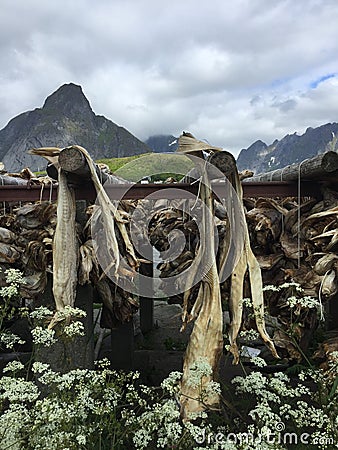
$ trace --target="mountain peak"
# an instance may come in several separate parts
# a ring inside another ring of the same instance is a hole
[[[262,173],[284,167],[290,164],[296,163],[315,156],[328,150],[329,149],[338,147],[334,139],[338,132],[338,123],[328,123],[315,128],[309,127],[304,134],[300,135],[296,132],[292,134],[288,134],[280,140],[276,140],[268,146],[258,144],[262,141],[257,141],[249,147],[241,150],[237,160],[237,164],[240,170],[249,169],[255,171],[255,173]]]
[[[27,150],[37,147],[47,147],[54,146],[62,148],[73,144],[77,144],[87,149],[94,159],[128,156],[150,152],[150,148],[134,136],[127,130],[102,116],[97,116],[92,110],[89,103],[80,86],[70,82],[61,86],[46,99],[42,108],[38,108],[21,114],[10,121],[4,129],[0,130],[0,157],[9,171],[18,171],[27,165],[33,170],[40,170],[44,163],[40,157],[28,154]]]
[[[92,113],[92,110],[88,100],[87,99],[84,94],[81,86],[73,83],[69,83],[61,86],[54,92],[49,96],[46,99],[43,106],[43,109],[49,109],[57,112],[58,111],[66,115],[67,116],[77,114]]]

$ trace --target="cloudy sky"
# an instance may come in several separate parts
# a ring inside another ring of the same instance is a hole
[[[142,139],[154,134],[179,134],[185,129],[199,138],[232,151],[235,155],[259,138],[269,144],[275,139],[296,131],[302,134],[309,125],[313,127],[338,120],[338,0],[154,0],[0,0],[0,128],[4,127],[13,116],[42,105],[45,98],[62,84],[72,82],[81,85],[95,112],[104,115]]]

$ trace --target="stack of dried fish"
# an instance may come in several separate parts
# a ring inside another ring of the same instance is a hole
[[[176,202],[176,206],[166,206],[155,213],[149,225],[149,238],[152,245],[160,252],[160,256],[167,252],[170,246],[170,242],[169,238],[174,235],[169,236],[173,230],[178,230],[184,234],[184,247],[176,259],[166,258],[165,262],[159,264],[157,268],[160,269],[160,278],[174,277],[181,273],[189,267],[197,254],[200,240],[199,237],[199,231],[197,222],[191,216],[188,211],[184,210],[186,207],[183,202]],[[178,294],[169,298],[169,303],[176,303],[183,304],[183,294]],[[184,292],[184,286],[176,284],[176,288],[177,292]],[[164,283],[161,287],[165,295],[170,295],[166,290]],[[195,211],[193,215],[200,215],[200,211]],[[190,310],[193,305],[189,303]],[[178,284],[181,280],[175,280]],[[195,207],[199,210],[200,206]],[[191,297],[195,298],[194,293]]]
[[[0,185],[28,185],[26,184],[34,185],[50,184],[54,181],[47,176],[36,176],[29,168],[25,168],[17,173],[11,172],[7,172],[4,168],[3,164],[0,161]]]
[[[318,307],[306,306],[306,302],[291,311],[287,299],[295,294],[292,286],[283,290],[266,293],[266,300],[269,305],[269,314],[278,319],[278,330],[275,331],[274,338],[278,346],[285,349],[285,356],[300,361],[302,357],[302,352],[307,349],[319,321],[319,316],[323,316],[324,303],[328,301],[334,301],[334,297],[338,290],[338,259],[337,255],[338,235],[338,212],[336,196],[334,192],[325,191],[323,200],[318,202],[314,199],[306,200],[299,205],[297,199],[274,200],[270,199],[246,200],[247,212],[247,218],[252,246],[262,270],[264,285],[270,285],[279,286],[286,282],[294,282],[300,285],[303,291],[301,295],[314,298]]]
[[[309,200],[298,206],[295,200],[288,199],[280,202],[268,199],[258,199],[247,213],[247,217],[253,249],[261,266],[265,283],[278,285],[283,281],[292,280],[300,284],[304,290],[305,295],[321,296],[325,299],[329,299],[336,293],[338,288],[336,268],[337,258],[336,254],[338,241],[338,208],[334,206],[325,208],[322,201],[316,204],[316,200]]]
[[[46,274],[47,270],[51,270],[52,260],[52,242],[56,220],[56,206],[48,202],[39,202],[35,203],[29,203],[19,207],[13,207],[0,216],[0,261],[2,273],[9,268],[16,268],[23,272],[24,276],[24,282],[21,287],[23,297],[28,298],[33,298],[44,291],[46,284]]]

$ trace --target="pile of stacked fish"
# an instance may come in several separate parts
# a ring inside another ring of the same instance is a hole
[[[4,278],[4,273],[6,269],[11,268],[19,269],[24,275],[24,282],[21,286],[21,293],[24,298],[34,298],[45,289],[47,280],[46,276],[47,272],[52,270],[52,241],[54,233],[56,221],[56,205],[48,202],[38,202],[5,209],[0,217],[0,264],[2,281]]]

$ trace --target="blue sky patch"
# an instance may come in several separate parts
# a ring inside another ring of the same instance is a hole
[[[332,73],[325,75],[317,79],[310,83],[310,87],[314,89],[321,83],[327,80],[327,79],[334,78],[336,75],[336,73]]]

